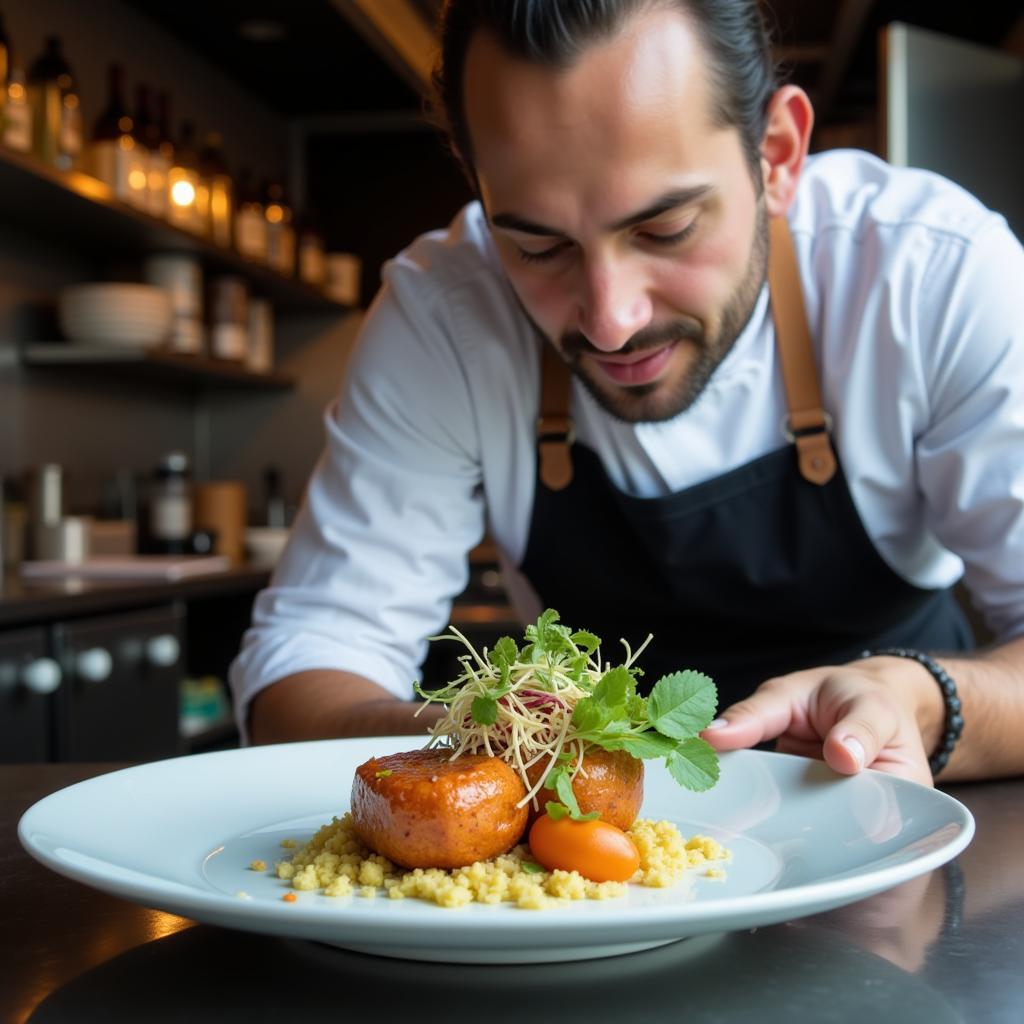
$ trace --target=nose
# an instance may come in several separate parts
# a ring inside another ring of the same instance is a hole
[[[578,328],[596,348],[606,352],[617,352],[640,330],[650,323],[652,315],[652,303],[644,279],[635,270],[618,261],[592,262],[585,268],[577,316]]]

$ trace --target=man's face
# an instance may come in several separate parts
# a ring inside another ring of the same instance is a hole
[[[558,71],[510,58],[488,33],[478,33],[471,42],[466,61],[464,92],[473,166],[505,271],[527,313],[609,412],[627,421],[666,420],[690,406],[748,321],[765,277],[768,225],[736,128],[717,128],[711,120],[712,98],[701,45],[682,14],[658,9],[633,18],[616,37],[589,47],[570,69]]]

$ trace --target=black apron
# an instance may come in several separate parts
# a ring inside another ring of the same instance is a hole
[[[620,663],[624,637],[634,650],[651,633],[654,638],[638,662],[646,670],[639,687],[645,692],[665,673],[690,667],[708,673],[718,685],[720,709],[750,694],[764,679],[803,668],[848,662],[867,648],[895,646],[948,651],[967,650],[973,642],[968,623],[949,589],[924,590],[900,578],[881,558],[862,525],[828,435],[791,238],[784,217],[772,221],[769,279],[777,347],[787,392],[789,444],[718,477],[661,498],[637,498],[617,490],[595,452],[573,440],[569,411],[571,376],[550,345],[544,344],[536,490],[526,553],[520,567],[545,606],[557,609],[564,623],[601,636],[603,659]]]

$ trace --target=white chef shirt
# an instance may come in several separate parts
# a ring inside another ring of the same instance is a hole
[[[340,669],[366,676],[399,697],[410,698],[429,636],[444,630],[453,600],[468,581],[467,552],[489,532],[512,567],[525,555],[533,501],[540,348],[535,332],[519,308],[499,262],[481,206],[471,202],[447,229],[423,236],[384,267],[382,288],[365,318],[343,394],[325,413],[327,441],[281,563],[254,606],[253,624],[229,673],[243,736],[248,702],[259,690],[285,675],[308,669]],[[897,574],[921,588],[945,587],[964,577],[991,629],[1002,639],[1024,632],[1024,252],[1002,218],[937,174],[889,166],[864,152],[832,151],[808,159],[790,215],[825,407],[834,419],[833,437],[858,513],[879,554]],[[766,286],[749,323],[693,407],[667,422],[630,424],[611,418],[575,380],[572,398],[578,440],[595,450],[618,488],[640,497],[664,496],[715,477],[784,445],[785,404]]]

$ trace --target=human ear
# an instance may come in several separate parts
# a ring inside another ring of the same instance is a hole
[[[797,183],[807,155],[814,118],[813,108],[806,93],[798,86],[788,85],[778,90],[769,102],[766,129],[760,148],[762,180],[767,210],[770,216],[781,216],[787,212],[795,196]]]

